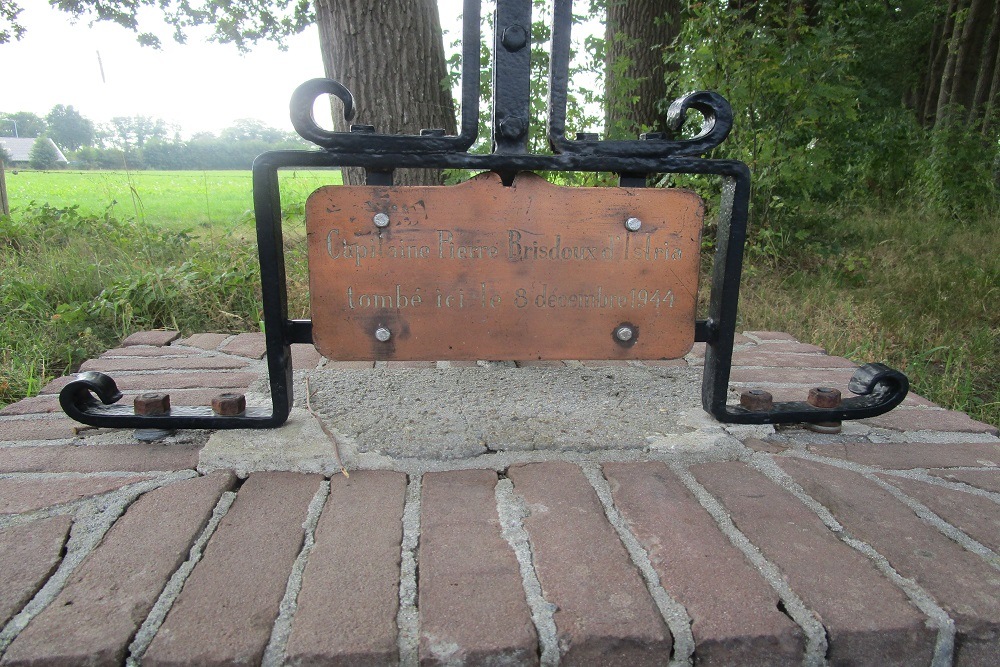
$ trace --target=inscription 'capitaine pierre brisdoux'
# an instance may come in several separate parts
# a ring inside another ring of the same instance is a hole
[[[569,188],[551,185],[533,174],[518,175],[512,187],[504,187],[496,175],[484,174],[460,185],[447,187],[333,186],[319,189],[308,200],[306,217],[309,240],[310,286],[314,341],[324,355],[334,359],[372,359],[675,358],[683,355],[692,347],[703,205],[695,194],[682,190],[614,188]],[[612,333],[624,323],[636,334],[627,342]],[[380,229],[371,221],[379,212],[388,215],[389,225]],[[623,222],[630,217],[642,221],[638,230],[628,231]],[[388,341],[379,341],[373,333],[381,328],[392,332]]]

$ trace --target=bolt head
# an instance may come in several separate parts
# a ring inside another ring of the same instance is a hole
[[[750,389],[742,392],[740,396],[740,405],[750,411],[770,411],[773,407],[773,397],[769,392],[759,389]]]
[[[638,231],[641,227],[642,223],[640,219],[636,217],[629,217],[625,222],[625,226],[628,231],[634,232]]]
[[[387,342],[391,337],[391,333],[389,329],[385,327],[378,327],[375,332],[375,337],[378,341],[383,342]]]
[[[505,138],[509,140],[516,140],[522,137],[525,133],[527,128],[526,123],[523,119],[515,116],[506,118],[501,121],[499,127],[500,134]]]
[[[630,341],[634,336],[634,330],[630,327],[624,325],[619,327],[615,331],[615,336],[619,341],[626,342]]]
[[[389,216],[385,213],[381,212],[374,215],[373,220],[376,227],[380,228],[384,228],[388,226],[390,222]]]
[[[230,393],[224,393],[212,398],[212,408],[215,413],[221,416],[237,416],[244,413],[246,409],[246,400],[244,394]]]
[[[501,38],[501,43],[508,51],[515,52],[523,48],[527,43],[528,36],[527,31],[522,25],[514,24],[504,29]]]
[[[841,392],[837,389],[825,387],[819,387],[810,389],[807,400],[810,405],[820,408],[829,409],[838,407],[841,403]]]
[[[135,415],[151,416],[164,415],[170,413],[170,400],[168,394],[155,392],[146,392],[136,396],[134,400],[134,411]]]

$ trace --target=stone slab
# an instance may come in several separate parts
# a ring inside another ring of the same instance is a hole
[[[993,470],[941,470],[929,469],[928,473],[935,476],[952,481],[964,483],[990,492],[1000,494],[1000,468]]]
[[[174,344],[200,348],[204,350],[213,351],[217,349],[231,334],[214,333],[198,333],[179,341]]]
[[[984,497],[923,482],[891,475],[882,474],[877,476],[917,500],[943,519],[994,551],[1000,554],[1000,504]]]
[[[61,560],[61,552],[68,537],[72,522],[69,516],[56,516],[25,524],[0,529],[0,627],[4,626],[32,598],[58,566]]]
[[[1000,443],[862,443],[844,443],[811,445],[807,448],[814,454],[851,461],[865,465],[898,470],[922,468],[978,467],[993,466],[1000,467]]]
[[[27,627],[8,648],[3,661],[4,665],[38,665],[123,664],[129,642],[151,609],[169,578],[186,558],[192,544],[207,522],[222,493],[233,486],[236,478],[230,474],[218,474],[177,482],[148,493],[136,501],[108,532],[99,545],[73,573],[63,590]]]
[[[486,664],[538,664],[537,637],[526,600],[516,557],[502,536],[495,500],[496,473],[487,469],[424,474],[422,486],[418,589],[420,621],[419,653],[421,665]]]
[[[128,445],[83,445],[16,447],[0,447],[0,473],[29,472],[80,472],[84,473],[110,471],[135,472],[184,470],[196,468],[199,445],[190,445],[137,443]]]
[[[207,545],[202,559],[193,570],[143,659],[143,664],[152,667],[181,664],[258,664],[262,659],[293,563],[301,548],[304,536],[302,525],[310,502],[318,489],[322,477],[279,472],[252,474],[239,490],[236,500]]]
[[[838,539],[815,514],[789,493],[746,465],[738,462],[720,462],[694,466],[690,469],[699,482],[724,505],[736,527],[778,568],[793,591],[816,613],[826,629],[829,645],[827,657],[831,664],[848,664],[862,657],[870,665],[904,665],[929,664],[935,641],[935,631],[925,626],[925,619],[868,559]]]
[[[0,479],[0,514],[13,514],[29,512],[42,508],[75,501],[116,490],[122,487],[149,478],[137,475],[117,477],[85,477],[66,479]]]
[[[178,331],[164,330],[157,330],[153,331],[142,331],[136,332],[128,336],[122,343],[122,347],[136,346],[140,345],[159,346],[165,346],[178,339],[180,335]]]
[[[402,519],[407,480],[405,474],[385,471],[356,471],[348,479],[339,474],[330,479],[330,493],[315,531],[315,543],[304,571],[286,654],[288,662],[297,666],[353,666],[394,664],[398,659],[396,615],[398,610]]]
[[[647,553],[664,589],[686,609],[691,619],[698,665],[756,665],[801,664],[804,654],[804,637],[799,627],[778,610],[779,598],[775,591],[719,530],[713,519],[663,463],[608,463],[603,466],[604,474],[610,484],[616,506]]]
[[[659,665],[671,654],[672,638],[637,569],[605,515],[601,502],[578,466],[569,463],[550,462],[513,466],[507,471],[516,493],[523,497],[529,512],[523,523],[529,534],[537,574],[546,601],[555,605],[554,620],[564,665]]]
[[[266,343],[263,333],[242,333],[237,335],[223,345],[219,350],[228,354],[240,356],[253,359],[259,359],[263,358],[266,352]]]
[[[120,371],[158,371],[192,369],[232,369],[245,368],[250,363],[245,360],[233,357],[191,356],[167,358],[134,358],[95,359],[84,362],[80,367],[80,371],[98,371],[108,373],[112,373]]]
[[[683,412],[700,410],[700,373],[693,369],[636,367],[606,368],[475,367],[411,369],[404,373],[388,368],[357,370],[317,371],[310,376],[310,387],[315,391],[312,405],[334,429],[362,453],[378,453],[397,458],[430,458],[451,459],[477,456],[492,451],[580,451],[647,448],[647,438],[688,433],[691,429],[678,423]]]
[[[996,665],[1000,633],[1000,574],[979,557],[967,551],[923,521],[910,509],[874,483],[853,472],[800,459],[778,459],[778,463],[813,497],[826,506],[851,534],[873,546],[904,577],[912,579],[932,596],[956,622],[956,665]]]

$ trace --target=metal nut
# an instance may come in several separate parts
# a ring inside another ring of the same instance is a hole
[[[500,134],[505,138],[513,141],[521,138],[527,132],[527,124],[525,120],[519,117],[511,116],[502,120],[499,125]]]
[[[807,400],[809,404],[815,407],[827,409],[839,407],[841,403],[841,392],[837,389],[825,387],[818,387],[810,389]]]
[[[743,391],[740,396],[740,405],[750,411],[770,411],[773,407],[773,397],[769,392],[759,389],[749,389]]]
[[[170,413],[170,400],[168,394],[155,392],[146,392],[136,396],[134,400],[134,413],[137,415],[149,416],[164,415]]]
[[[224,393],[212,398],[212,409],[217,415],[224,416],[237,416],[244,413],[246,409],[246,400],[244,394],[230,393]]]
[[[384,327],[378,327],[375,332],[375,337],[378,341],[383,342],[387,342],[391,337],[391,332],[388,328]]]
[[[634,331],[631,327],[624,325],[617,327],[615,331],[615,336],[619,341],[626,342],[630,341],[634,336]]]
[[[638,231],[641,227],[642,223],[640,219],[636,217],[629,217],[625,222],[626,229],[632,232]]]
[[[527,31],[522,25],[514,24],[504,29],[502,33],[501,40],[502,45],[510,52],[515,52],[523,48],[527,43],[528,36]]]
[[[390,222],[389,216],[383,212],[374,214],[373,221],[376,227],[380,228],[384,228],[388,226]]]

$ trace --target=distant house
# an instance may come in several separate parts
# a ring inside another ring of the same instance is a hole
[[[30,160],[30,152],[37,138],[20,138],[0,137],[0,144],[5,148],[12,158],[12,164],[7,166],[27,166]],[[50,139],[44,139],[53,146],[58,154],[58,162],[64,164],[68,164],[68,161],[62,152],[54,142]]]

